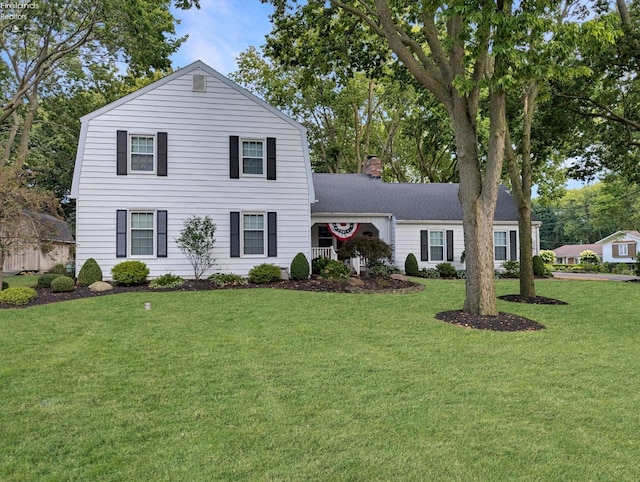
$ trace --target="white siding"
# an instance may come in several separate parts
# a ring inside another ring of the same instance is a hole
[[[254,265],[266,262],[288,267],[298,251],[310,257],[310,189],[305,161],[306,145],[300,130],[254,100],[202,70],[196,71],[207,76],[207,92],[192,92],[192,71],[179,76],[87,120],[81,166],[77,183],[77,264],[79,269],[87,258],[94,257],[101,267],[105,278],[109,279],[111,266],[127,259],[139,259],[149,266],[152,277],[168,272],[184,276],[192,276],[192,268],[174,242],[187,217],[210,215],[217,226],[214,256],[218,261],[211,272],[222,271],[245,275]],[[130,210],[166,210],[168,214],[168,258],[116,258],[116,213],[117,209]],[[166,177],[147,174],[116,175],[116,130],[125,130],[130,134],[145,134],[168,133],[168,173]],[[230,258],[230,215],[231,211],[266,213],[277,212],[278,257]],[[245,177],[229,179],[229,139],[231,135],[256,138],[276,137],[277,180],[268,180],[264,177]]]

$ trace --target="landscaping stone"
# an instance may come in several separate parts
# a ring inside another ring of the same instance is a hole
[[[351,277],[349,281],[349,284],[353,286],[364,286],[365,283],[364,282],[362,279],[358,278]]]
[[[98,281],[93,283],[88,287],[90,291],[95,292],[104,292],[113,290],[113,286],[110,284],[106,282],[100,281]]]

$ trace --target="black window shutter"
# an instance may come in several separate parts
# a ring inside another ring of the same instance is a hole
[[[268,257],[277,257],[277,212],[267,212],[268,222],[267,224],[268,228]]]
[[[167,144],[168,136],[166,132],[157,132],[157,176],[167,176],[167,167],[168,149]]]
[[[268,137],[267,140],[267,180],[276,180],[276,138]]]
[[[239,149],[239,136],[229,136],[229,151],[230,173],[230,178],[238,179],[240,172]]]
[[[240,212],[230,212],[230,257],[240,257]]]
[[[428,231],[426,230],[421,230],[420,233],[420,245],[421,261],[428,261]]]
[[[128,165],[128,136],[127,131],[117,130],[117,175],[127,175]]]
[[[512,229],[509,233],[510,237],[510,260],[516,260],[518,259],[517,252],[517,231],[513,230]]]
[[[127,257],[127,210],[117,210],[117,225],[116,248],[116,257]]]
[[[167,257],[167,210],[157,210],[157,257]]]
[[[447,230],[446,233],[446,243],[447,261],[454,261],[453,230]]]

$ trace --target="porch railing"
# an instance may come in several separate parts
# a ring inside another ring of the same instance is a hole
[[[313,259],[321,257],[334,260],[338,259],[337,253],[331,245],[330,247],[312,247],[312,257]]]

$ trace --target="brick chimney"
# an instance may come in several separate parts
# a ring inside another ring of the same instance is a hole
[[[382,160],[376,156],[367,156],[367,160],[365,164],[365,173],[370,177],[376,179],[380,179],[382,175]]]

